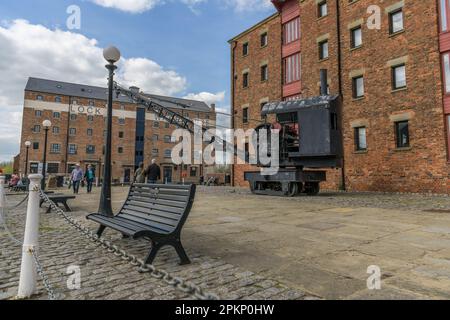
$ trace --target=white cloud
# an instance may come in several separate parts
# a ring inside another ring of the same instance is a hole
[[[194,100],[202,101],[209,105],[214,104],[212,103],[217,104],[223,101],[225,97],[225,91],[221,91],[223,92],[212,93],[206,92],[202,92],[195,94],[196,93],[191,93],[185,96],[184,97],[184,98]]]
[[[0,27],[0,69],[3,75],[0,79],[0,118],[2,122],[0,126],[0,161],[9,160],[18,153],[21,128],[21,116],[23,105],[23,95],[28,76],[37,77],[91,85],[106,86],[106,76],[105,62],[102,55],[102,50],[95,39],[90,39],[80,34],[58,30],[52,30],[40,25],[34,25],[24,20],[15,20]],[[144,58],[123,58],[120,63],[117,78],[119,82],[125,85],[136,85],[147,92],[166,95],[175,95],[180,94],[186,90],[187,80],[175,71],[167,70],[154,61]],[[201,93],[207,98],[216,96],[213,94]],[[223,99],[224,93],[218,96],[218,100]]]
[[[91,0],[96,4],[108,8],[114,8],[123,11],[133,13],[141,13],[145,11],[151,10],[153,8],[158,4],[162,3],[162,0]]]
[[[238,12],[251,11],[256,11],[272,9],[274,8],[273,5],[270,0],[222,0],[220,1],[224,1],[227,6],[232,7]]]
[[[90,0],[98,5],[108,8],[114,8],[125,12],[134,13],[141,13],[152,9],[156,6],[168,2],[178,1],[188,6],[195,15],[199,13],[197,6],[202,3],[206,3],[210,0]],[[259,11],[273,9],[273,6],[270,0],[215,0],[220,4],[233,9],[238,12],[253,11]]]

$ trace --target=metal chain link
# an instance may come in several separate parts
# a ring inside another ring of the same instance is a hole
[[[139,273],[149,273],[152,277],[163,281],[167,284],[185,293],[187,293],[195,297],[200,300],[217,300],[220,298],[216,295],[205,291],[202,288],[190,282],[188,282],[178,277],[173,276],[165,270],[157,269],[153,264],[147,264],[141,259],[139,259],[134,255],[128,253],[124,250],[113,244],[109,241],[99,237],[99,236],[79,223],[68,215],[52,201],[49,198],[37,185],[33,191],[39,191],[41,199],[49,205],[57,214],[61,216],[71,225],[83,234],[88,239],[100,244],[104,249],[134,266],[139,267]]]
[[[56,296],[54,291],[50,285],[47,277],[43,270],[42,266],[39,261],[37,254],[34,248],[29,250],[33,257],[35,264],[36,270],[43,282],[44,288],[46,289],[48,296],[50,300],[56,300]],[[2,217],[1,221],[3,226],[3,228],[10,239],[12,241],[18,246],[22,246],[23,244],[21,241],[14,237],[7,224],[5,210],[10,210],[18,207],[22,204],[28,199],[28,194],[23,200],[16,205],[12,207],[0,208],[0,214]]]
[[[42,266],[39,261],[37,255],[37,254],[34,248],[30,248],[29,250],[31,253],[35,262],[35,264],[37,272],[41,278],[45,289],[46,289],[48,296],[50,300],[56,300],[56,295],[53,289],[49,283],[48,277],[46,275],[43,270]]]

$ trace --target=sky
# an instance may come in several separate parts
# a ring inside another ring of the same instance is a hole
[[[116,80],[123,85],[136,85],[146,92],[202,100],[209,104],[216,103],[219,111],[228,113],[230,108],[230,54],[228,40],[276,11],[269,0],[2,0],[0,6],[0,161],[10,161],[19,152],[24,90],[28,77],[37,77],[91,85],[106,86],[107,72],[102,54],[103,48],[113,44],[121,50],[122,58],[118,65]],[[227,117],[222,116],[221,122],[227,121]]]

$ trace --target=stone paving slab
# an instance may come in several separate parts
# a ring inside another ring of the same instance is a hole
[[[292,198],[257,196],[242,188],[216,187],[199,187],[193,208],[182,234],[184,245],[193,261],[192,266],[182,267],[177,266],[177,258],[172,249],[165,250],[155,263],[170,271],[178,272],[225,298],[247,299],[251,298],[304,299],[318,298],[337,299],[449,299],[450,285],[450,232],[450,196],[409,195],[372,193],[322,193],[316,197],[303,196]],[[158,287],[130,269],[114,257],[106,256],[88,243],[77,239],[77,235],[54,215],[47,215],[42,225],[43,239],[42,254],[46,255],[55,282],[63,289],[66,263],[79,263],[86,281],[85,293],[78,293],[63,291],[67,298],[92,299],[120,298],[127,299],[163,299],[184,298],[166,286]],[[98,206],[99,190],[95,189],[92,195],[80,194],[75,202],[71,202],[78,220],[85,221],[86,212],[95,212]],[[0,278],[8,278],[8,282],[0,279],[0,292],[9,292],[11,283],[17,282],[18,266],[4,261],[0,256]],[[106,236],[143,257],[146,253],[148,243],[121,239],[115,232],[107,231]],[[382,289],[374,291],[366,289],[367,267],[374,264],[380,266],[382,273]],[[118,210],[126,196],[126,188],[115,187],[113,191],[113,209]],[[19,235],[23,226],[18,218],[12,222]],[[5,250],[6,261],[10,261],[12,254]],[[3,251],[3,235],[0,234],[0,242]],[[61,258],[65,263],[51,262]],[[65,249],[67,253],[60,253],[59,249]],[[47,236],[56,239],[55,244]],[[84,222],[94,228],[95,224]],[[105,272],[110,279],[105,281]],[[123,297],[124,292],[133,292]],[[113,291],[117,287],[123,291]],[[206,264],[214,267],[202,267]]]
[[[45,208],[41,213],[39,258],[51,285],[58,294],[58,299],[79,300],[120,300],[127,299],[138,300],[161,299],[195,299],[188,295],[147,274],[142,274],[134,267],[83,237],[60,217],[55,214],[44,214]],[[222,260],[190,252],[192,264],[185,266],[178,265],[178,257],[171,248],[163,248],[155,261],[155,266],[200,286],[210,292],[217,294],[223,299],[250,299],[254,298],[269,299],[310,299],[316,296],[290,288],[275,281],[271,281],[250,271],[237,267]],[[20,266],[21,248],[14,243],[4,231],[0,231],[0,299],[11,299],[17,294]],[[115,232],[107,229],[104,236],[128,252],[144,259],[150,244],[144,240],[124,239]],[[7,212],[7,222],[15,238],[21,239],[23,235],[25,211],[25,205],[14,212]],[[81,270],[81,290],[69,290],[66,285],[69,278],[67,270],[68,266],[78,266]],[[95,230],[96,225],[84,219],[85,212],[70,213],[80,222]],[[39,293],[32,299],[48,299],[45,291],[39,279]],[[9,202],[18,202],[11,199],[19,197],[8,197]]]

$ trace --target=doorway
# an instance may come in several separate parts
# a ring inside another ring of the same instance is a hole
[[[172,181],[172,167],[163,167],[163,183],[171,183]]]

